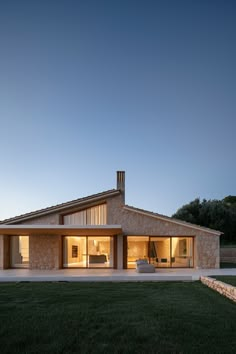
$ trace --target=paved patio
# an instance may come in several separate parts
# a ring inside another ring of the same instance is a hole
[[[147,281],[193,281],[198,280],[201,275],[207,276],[208,275],[232,275],[236,276],[236,268],[232,269],[159,269],[154,273],[137,273],[134,269],[124,270],[102,269],[72,269],[50,270],[40,270],[18,269],[14,269],[0,270],[0,282],[39,282],[43,281],[58,282],[120,282]]]

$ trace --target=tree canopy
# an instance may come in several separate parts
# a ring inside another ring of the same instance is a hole
[[[183,206],[179,209],[177,211],[172,217],[202,226],[208,227],[217,230],[221,231],[224,233],[221,237],[222,242],[231,242],[236,243],[236,196],[228,196],[221,200],[209,200],[203,199],[202,201],[198,198]]]

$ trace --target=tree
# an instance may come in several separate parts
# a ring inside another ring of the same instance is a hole
[[[236,208],[236,196],[228,196],[224,198],[223,201],[226,205],[234,209]]]
[[[197,198],[191,202],[190,203],[183,206],[179,209],[178,210],[172,217],[186,221],[191,223],[198,224],[199,224],[199,217],[201,205],[200,200],[201,199]]]
[[[221,231],[225,234],[220,239],[224,241],[236,242],[236,196],[228,196],[221,200],[209,200],[203,199],[202,203],[199,198],[197,198],[188,204],[181,207],[172,217],[189,222],[217,230]]]

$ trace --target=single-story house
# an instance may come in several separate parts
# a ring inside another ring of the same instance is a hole
[[[210,229],[130,206],[125,204],[125,171],[117,171],[117,188],[93,195],[4,220],[0,222],[0,269],[17,268],[43,269],[80,268],[109,268],[120,269],[135,268],[135,260],[140,259],[146,259],[157,268],[219,268],[219,240],[221,232]]]

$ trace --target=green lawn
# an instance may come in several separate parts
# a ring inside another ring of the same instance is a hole
[[[232,285],[236,287],[236,276],[211,276],[214,278],[221,281]]]
[[[96,353],[133,353],[232,353],[236,352],[236,304],[198,282],[188,283],[181,282],[177,283],[170,283],[22,283],[0,284],[0,353],[22,354],[27,353]]]

